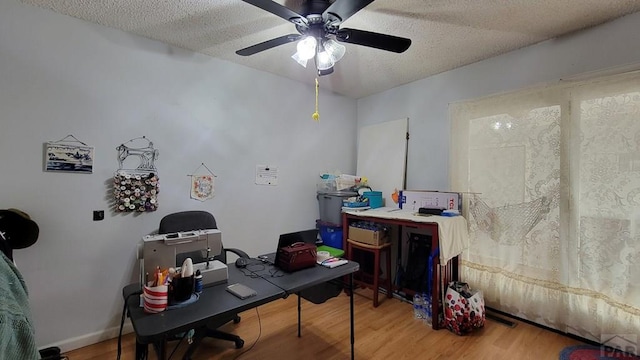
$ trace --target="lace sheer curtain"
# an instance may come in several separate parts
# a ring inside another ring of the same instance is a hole
[[[640,343],[640,75],[632,74],[582,83],[565,84],[450,105],[452,125],[451,156],[451,184],[453,190],[465,193],[465,214],[469,222],[471,242],[461,261],[461,278],[482,291],[488,306],[555,329],[636,353]]]

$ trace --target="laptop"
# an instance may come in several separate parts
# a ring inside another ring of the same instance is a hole
[[[318,229],[311,229],[307,230],[289,233],[281,234],[278,241],[278,245],[276,250],[275,257],[273,264],[278,264],[278,250],[283,247],[289,246],[297,242],[302,242],[310,244],[316,245],[318,238]]]

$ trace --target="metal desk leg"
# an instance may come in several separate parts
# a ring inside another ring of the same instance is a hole
[[[353,285],[354,281],[354,273],[352,272],[349,277],[350,279],[349,283],[350,291],[350,329],[351,335],[350,333],[351,349],[351,360],[354,360],[354,345],[355,341],[354,328],[354,289]]]
[[[298,337],[301,337],[301,297],[299,292],[297,293],[298,299]]]
[[[146,360],[148,357],[148,345],[140,343],[136,339],[135,358],[137,360]]]
[[[162,341],[152,344],[155,349],[157,357],[159,360],[163,360],[166,359],[166,341]]]

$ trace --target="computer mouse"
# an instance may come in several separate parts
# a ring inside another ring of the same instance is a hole
[[[235,264],[237,268],[245,268],[248,264],[248,259],[246,258],[240,257],[236,259]]]

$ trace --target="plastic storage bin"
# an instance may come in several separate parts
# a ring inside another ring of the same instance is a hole
[[[324,225],[320,224],[320,236],[324,245],[334,248],[339,249],[343,249],[343,232],[341,226],[334,226]]]
[[[342,225],[342,212],[343,200],[352,197],[358,196],[358,192],[344,191],[317,191],[317,198],[319,203],[320,221],[324,223],[329,223],[338,226]]]
[[[380,191],[369,191],[367,192],[363,192],[362,196],[368,199],[369,199],[369,204],[370,208],[378,208],[383,206],[382,192]]]

